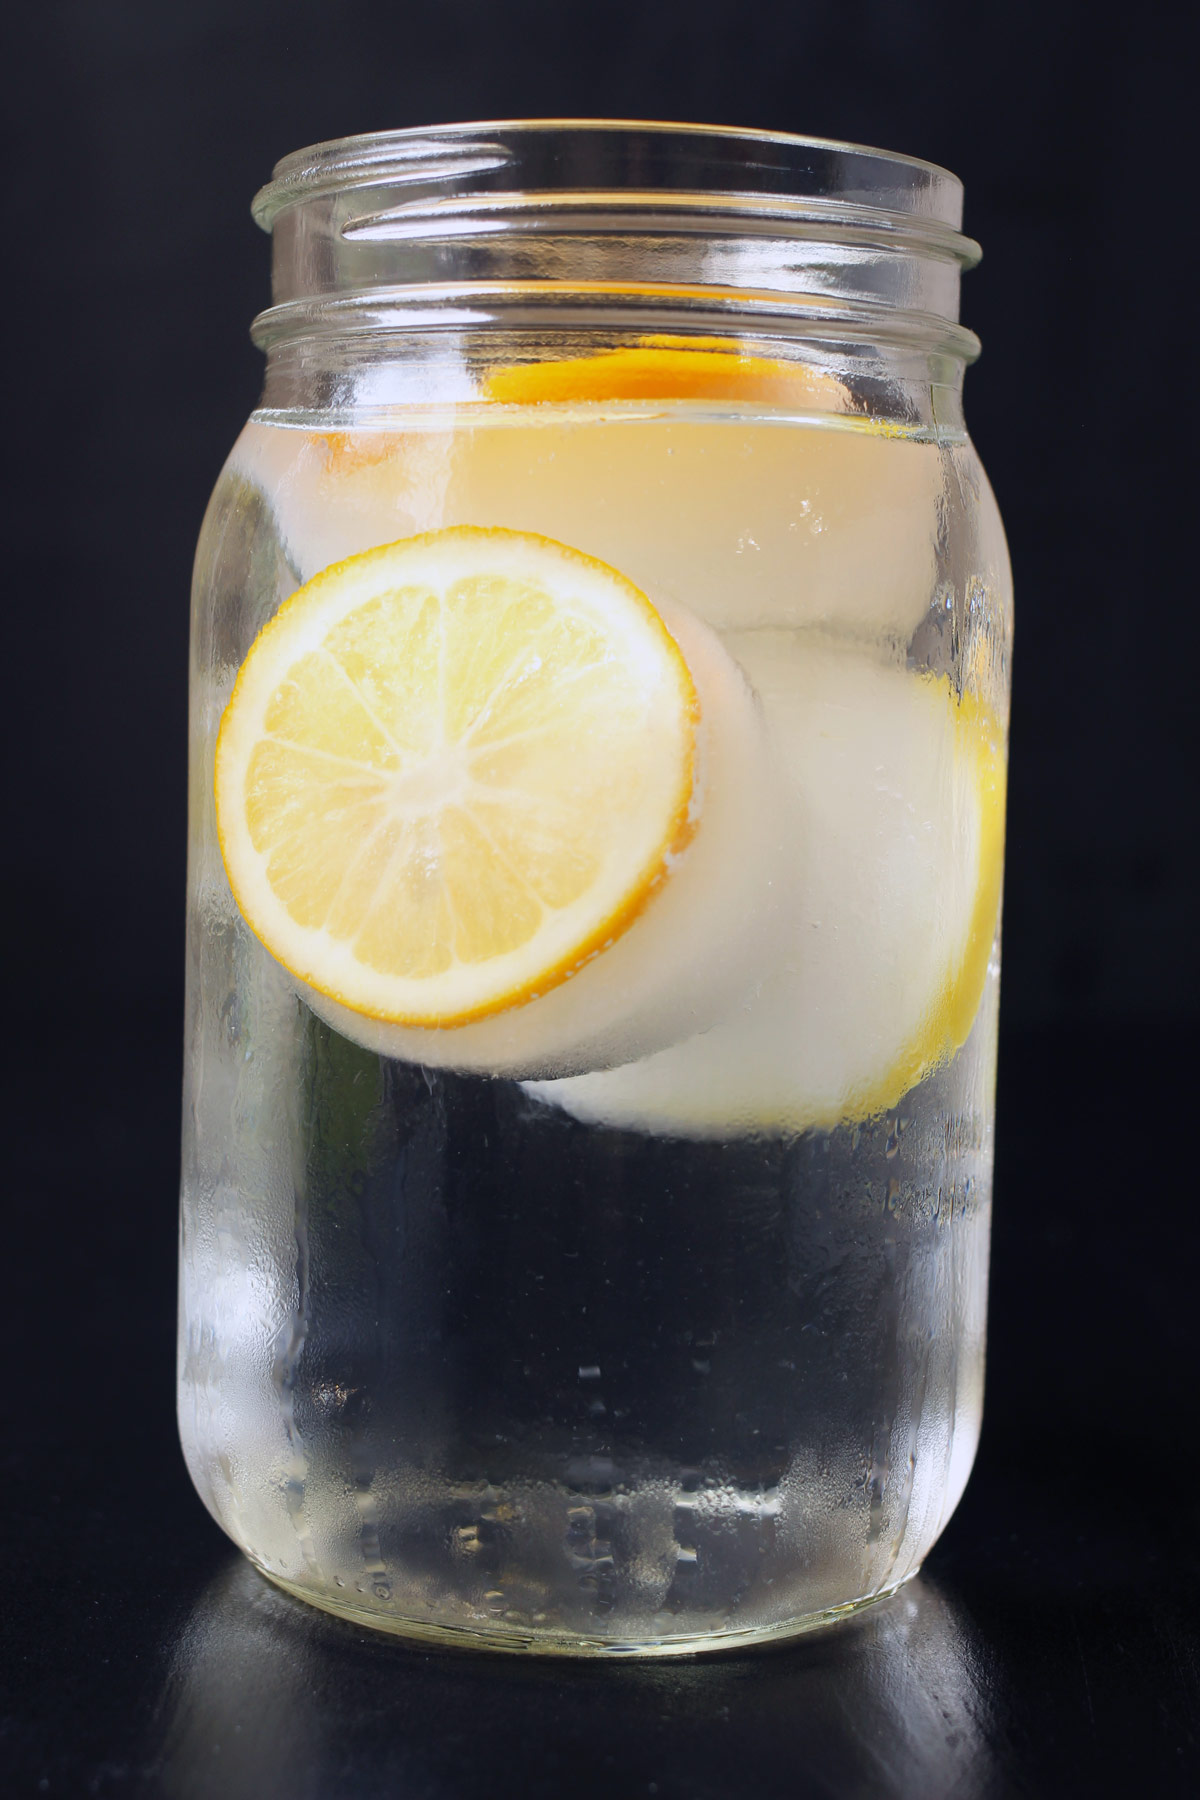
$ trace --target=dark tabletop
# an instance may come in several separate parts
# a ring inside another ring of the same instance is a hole
[[[962,1505],[918,1580],[874,1613],[786,1648],[694,1660],[585,1665],[420,1649],[320,1615],[270,1588],[225,1541],[192,1494],[173,1435],[172,1404],[174,1146],[170,1065],[135,1068],[139,1107],[128,1105],[129,1061],[96,1070],[68,1125],[53,1096],[32,1083],[36,1149],[12,1208],[31,1276],[10,1308],[4,1482],[9,1568],[0,1631],[4,1677],[0,1794],[63,1796],[160,1795],[175,1800],[473,1800],[477,1796],[659,1796],[661,1800],[808,1800],[809,1796],[945,1797],[1200,1793],[1200,1659],[1193,1347],[1195,1233],[1185,1196],[1189,1044],[1182,1034],[1149,1044],[1112,1028],[1088,1036],[1033,1032],[1004,1039],[988,1416],[981,1457]]]
[[[1200,648],[1188,482],[1193,289],[1181,278],[1196,106],[1173,18],[1142,7],[1119,22],[1084,0],[1021,0],[976,8],[941,0],[660,0],[326,4],[313,0],[55,0],[8,8],[6,242],[13,250],[5,571],[7,714],[24,720],[6,785],[5,899],[16,903],[4,993],[8,1061],[0,1295],[0,1544],[0,1796],[147,1796],[169,1800],[587,1800],[767,1800],[1200,1795],[1200,1459],[1197,1455],[1196,866],[1194,723]],[[325,1618],[273,1591],[240,1562],[189,1489],[173,1428],[187,579],[204,500],[262,376],[245,327],[267,298],[267,250],[245,208],[277,155],[342,132],[443,120],[611,112],[809,131],[934,157],[967,179],[966,225],[988,254],[964,289],[964,317],[987,347],[967,386],[968,414],[1007,519],[1019,592],[989,1377],[982,1453],[965,1498],[917,1583],[862,1620],[779,1650],[704,1660],[586,1666],[428,1652]]]

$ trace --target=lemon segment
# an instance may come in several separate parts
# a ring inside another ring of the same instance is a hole
[[[948,682],[889,666],[858,653],[764,631],[729,640],[763,700],[787,841],[784,916],[757,987],[715,1027],[627,1067],[527,1085],[529,1093],[590,1123],[688,1137],[733,1136],[748,1132],[791,1133],[866,1119],[892,1106],[964,1043],[980,1007],[997,923],[1003,863],[1004,760],[996,725],[974,699],[957,700]]]
[[[568,979],[628,930],[685,850],[695,830],[699,701],[685,658],[650,601],[617,572],[556,542],[517,532],[458,527],[375,549],[324,571],[291,597],[257,637],[242,666],[218,736],[215,778],[218,832],[238,908],[269,951],[317,995],[348,1014],[396,1026],[454,1028],[533,1000]]]

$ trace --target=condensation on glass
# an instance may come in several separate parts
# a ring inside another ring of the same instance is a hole
[[[879,151],[787,136],[650,124],[548,122],[466,126],[346,139],[285,158],[254,208],[274,242],[273,303],[253,328],[267,359],[264,394],[221,474],[200,537],[193,598],[188,993],[179,1376],[181,1438],[195,1484],[219,1524],[269,1578],[315,1604],[404,1635],[524,1651],[643,1654],[702,1650],[799,1633],[889,1593],[915,1573],[959,1499],[977,1447],[983,1376],[1011,596],[1004,533],[960,410],[963,372],[979,345],[957,322],[959,274],[979,253],[960,233],[961,184],[943,169]],[[284,601],[321,571],[380,545],[460,526],[542,535],[620,572],[664,620],[696,676],[704,761],[690,840],[640,914],[556,994],[511,1005],[492,1039],[430,1027],[400,1038],[296,979],[246,923],[226,874],[213,800],[215,742],[240,666]]]

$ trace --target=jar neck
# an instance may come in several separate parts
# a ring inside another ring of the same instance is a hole
[[[690,408],[800,419],[837,412],[885,423],[903,433],[948,440],[964,435],[961,357],[869,340],[737,334],[718,336],[629,330],[629,322],[593,307],[586,324],[567,331],[548,321],[535,330],[498,325],[399,329],[380,318],[369,331],[291,333],[271,347],[258,415],[284,422],[315,422],[334,430],[458,412],[462,408],[507,406],[528,387],[543,409],[556,401],[540,398],[547,363],[571,365],[552,386],[562,389],[556,404],[571,406],[570,381],[582,371],[581,392],[592,414],[667,411],[684,399]],[[639,379],[632,388],[622,375],[647,363],[666,371],[661,387]],[[617,372],[610,393],[596,379],[610,366]],[[532,389],[522,372],[534,373]]]
[[[546,121],[381,134],[324,145],[285,159],[255,202],[256,218],[273,236],[273,306],[255,322],[254,338],[270,354],[269,388],[305,386],[299,375],[324,369],[326,386],[357,385],[365,367],[378,376],[386,342],[394,388],[429,387],[434,368],[445,371],[438,398],[477,393],[476,368],[525,354],[531,342],[556,355],[578,343],[630,342],[661,337],[754,343],[783,358],[800,355],[850,366],[869,384],[886,364],[891,383],[935,385],[955,394],[979,342],[957,323],[960,273],[978,259],[978,247],[960,234],[962,186],[943,169],[878,151],[793,137],[678,126]],[[419,341],[424,374],[405,374]]]

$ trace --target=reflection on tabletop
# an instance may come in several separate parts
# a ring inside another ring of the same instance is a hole
[[[330,1619],[277,1592],[241,1559],[229,1563],[202,1594],[180,1635],[160,1701],[156,1785],[171,1800],[283,1795],[295,1800],[394,1795],[470,1800],[507,1793],[687,1796],[691,1800],[746,1794],[914,1796],[968,1799],[988,1786],[988,1722],[995,1708],[989,1659],[962,1609],[929,1581],[917,1577],[899,1595],[858,1619],[781,1649],[694,1660],[595,1664],[424,1650]]]

